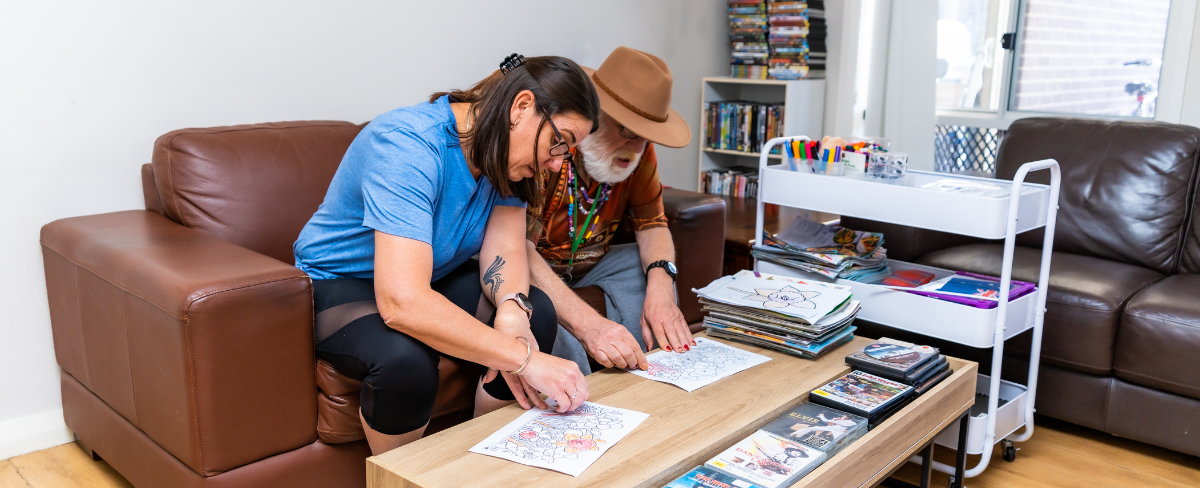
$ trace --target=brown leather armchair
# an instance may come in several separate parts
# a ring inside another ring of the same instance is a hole
[[[998,153],[997,178],[1011,180],[1021,163],[1056,158],[1062,169],[1061,195],[1050,275],[1036,407],[1041,414],[1194,455],[1200,455],[1200,354],[1200,180],[1200,128],[1162,123],[1101,121],[1063,118],[1038,118],[1016,121],[1009,129]],[[890,257],[943,268],[1000,275],[1002,244],[846,217],[842,222],[850,228],[885,232]],[[1018,235],[1012,278],[1037,282],[1042,232]],[[1023,384],[1027,376],[1031,334],[1014,337],[1005,350],[1004,377]],[[867,334],[904,336],[905,333],[867,325]],[[1049,176],[1043,172],[1031,174],[1032,182],[1047,183]],[[966,351],[953,354],[970,357]]]
[[[41,236],[55,350],[61,373],[64,415],[82,447],[105,459],[136,487],[365,486],[364,460],[369,454],[357,416],[358,384],[314,358],[311,280],[293,266],[292,243],[321,201],[347,147],[363,126],[346,122],[322,121],[277,123],[174,131],[156,140],[152,162],[141,169],[146,209],[64,219],[44,225]],[[725,204],[719,198],[667,189],[663,198],[678,251],[681,292],[720,276]],[[444,356],[435,418],[470,409],[478,369]],[[700,320],[694,293],[683,293],[682,306],[689,321]]]

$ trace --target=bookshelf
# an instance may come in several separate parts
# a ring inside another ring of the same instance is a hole
[[[701,119],[697,127],[706,127],[704,114],[707,104],[713,102],[744,101],[760,103],[784,103],[784,135],[821,135],[824,115],[825,79],[783,80],[761,79],[746,79],[726,77],[706,77],[702,79],[701,108]],[[709,148],[704,145],[705,138],[702,132],[697,175],[697,190],[699,190],[704,171],[737,166],[757,166],[758,153]],[[773,159],[782,161],[782,155],[769,155]]]

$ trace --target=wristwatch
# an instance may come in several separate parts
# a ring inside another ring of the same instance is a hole
[[[504,296],[496,303],[497,308],[506,301],[513,300],[527,315],[530,319],[532,317],[533,309],[532,303],[524,293],[515,292]]]
[[[672,278],[673,282],[677,280],[677,270],[674,263],[666,260],[660,260],[650,264],[646,269],[647,275],[652,269],[661,267]]]

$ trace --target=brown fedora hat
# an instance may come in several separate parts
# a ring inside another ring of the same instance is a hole
[[[690,127],[670,106],[673,79],[669,69],[664,61],[653,55],[625,47],[617,47],[597,70],[583,68],[593,81],[600,99],[602,111],[613,118],[620,124],[653,143],[669,147],[680,148],[689,144],[691,137]]]

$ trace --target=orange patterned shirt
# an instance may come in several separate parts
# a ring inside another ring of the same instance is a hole
[[[634,231],[667,226],[662,199],[662,187],[657,174],[657,162],[653,144],[647,144],[637,168],[629,177],[613,186],[609,197],[598,211],[599,220],[591,237],[580,244],[575,255],[575,264],[571,274],[578,280],[608,251],[611,240],[623,220]],[[570,259],[571,243],[569,236],[567,195],[568,189],[567,167],[565,163],[558,173],[542,172],[543,197],[541,205],[528,207],[527,238],[536,244],[536,249],[558,275],[564,272]],[[587,178],[591,183],[587,189],[588,196],[597,196],[598,183]],[[582,163],[576,162],[576,170],[582,172]],[[584,204],[584,216],[591,206]],[[582,215],[576,215],[576,221],[584,220]],[[581,212],[576,201],[575,213]],[[576,180],[581,181],[577,173]]]

